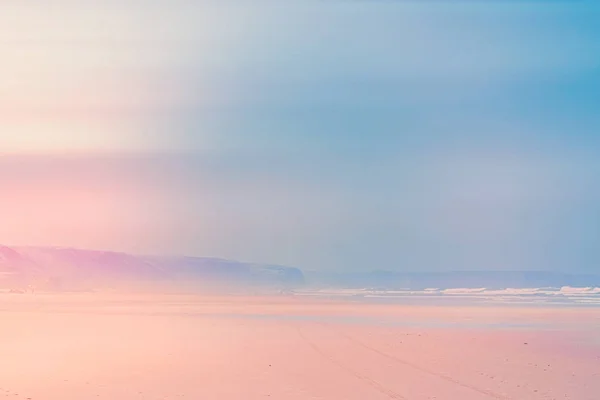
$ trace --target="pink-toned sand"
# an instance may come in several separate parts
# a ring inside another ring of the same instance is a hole
[[[378,304],[286,297],[101,296],[91,295],[1,295],[0,301],[0,398],[45,400],[226,399],[336,399],[358,400],[401,399],[413,400],[430,399],[468,400],[501,399],[529,400],[546,399],[595,400],[600,398],[600,308],[526,308],[495,306],[459,307]]]

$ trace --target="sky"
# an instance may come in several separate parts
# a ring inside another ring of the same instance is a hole
[[[285,2],[127,0],[102,2],[63,0],[40,3],[5,0],[0,8],[0,243],[8,245],[56,245],[157,254],[185,254],[289,265],[309,270],[346,271],[542,270],[600,272],[600,8],[597,1],[415,1],[293,0]]]

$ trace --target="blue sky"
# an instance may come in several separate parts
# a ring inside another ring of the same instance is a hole
[[[3,209],[16,209],[0,232],[0,242],[11,244],[56,244],[157,253],[186,253],[292,265],[312,269],[345,270],[439,270],[532,269],[598,271],[600,263],[600,75],[600,6],[594,1],[560,1],[370,2],[366,1],[216,2],[107,2],[105,6],[62,0],[62,7],[34,6],[10,1],[2,5],[0,32],[5,39],[5,67],[0,82],[3,92],[0,143],[6,155],[0,161],[1,189],[27,201],[0,200]],[[58,209],[79,198],[68,219],[56,217]],[[19,215],[32,216],[25,224]]]

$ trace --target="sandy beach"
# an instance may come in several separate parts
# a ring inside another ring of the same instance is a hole
[[[600,391],[600,308],[587,307],[569,308],[552,307],[405,305],[284,297],[129,296],[87,294],[83,295],[2,295],[0,299],[1,336],[0,345],[0,397],[37,400],[134,399],[339,399],[356,400],[403,399],[410,400],[443,399],[477,400],[494,399],[536,400],[547,399],[596,400]]]

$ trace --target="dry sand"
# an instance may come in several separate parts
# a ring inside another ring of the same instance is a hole
[[[529,400],[546,399],[595,400],[600,398],[600,308],[571,308],[486,306],[460,307],[381,304],[286,297],[105,296],[90,295],[0,295],[0,398],[45,400],[226,399],[333,399],[362,400],[395,399],[417,400],[426,399],[472,400],[499,399]]]

